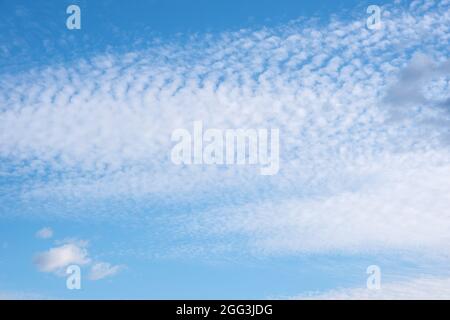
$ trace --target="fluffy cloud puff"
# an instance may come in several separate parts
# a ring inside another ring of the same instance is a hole
[[[38,253],[34,258],[34,262],[38,269],[42,272],[53,272],[61,274],[64,274],[64,268],[72,264],[80,265],[84,265],[90,262],[85,244],[67,243],[60,246],[52,248],[44,252]]]
[[[88,277],[89,279],[94,281],[113,276],[114,275],[124,268],[124,266],[115,265],[105,262],[93,262],[89,256],[87,248],[88,242],[80,240],[65,240],[62,245],[55,247],[43,252],[36,254],[33,261],[40,272],[50,272],[61,276],[65,275],[65,268],[70,265],[77,265],[79,266],[90,265],[90,269]]]

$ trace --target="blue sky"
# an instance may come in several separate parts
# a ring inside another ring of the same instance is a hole
[[[122,52],[130,49],[130,45],[145,47],[156,41],[187,41],[192,34],[218,33],[238,30],[242,28],[256,28],[276,26],[303,17],[314,17],[323,22],[327,21],[331,14],[352,12],[356,7],[362,8],[362,17],[365,8],[369,5],[369,1],[299,1],[285,0],[275,3],[271,1],[193,1],[145,1],[133,0],[124,5],[116,1],[64,1],[46,1],[40,5],[32,4],[27,1],[2,1],[2,27],[6,29],[2,34],[2,41],[14,50],[14,56],[3,57],[14,61],[7,60],[6,66],[11,67],[11,63],[16,66],[24,64],[23,58],[29,65],[48,63],[68,59],[76,59],[109,50]],[[68,15],[61,7],[67,8],[70,4],[76,4],[83,8],[83,30],[75,34],[65,29],[61,30],[58,21],[65,21]],[[49,43],[51,50],[45,48],[45,42]],[[15,46],[12,42],[20,40]]]
[[[188,1],[0,1],[0,298],[125,299],[303,298],[408,297],[450,297],[450,276],[447,268],[450,230],[449,185],[450,66],[449,61],[450,1]],[[273,176],[263,176],[255,166],[215,165],[176,166],[170,159],[172,132],[179,127],[191,131],[194,122],[200,120],[208,129],[275,128],[280,130],[280,171]],[[82,290],[67,290],[64,269],[73,263],[82,267]],[[382,290],[366,289],[366,268],[376,264],[382,271]],[[66,29],[66,8],[73,3],[81,8],[81,30]],[[381,29],[368,29],[366,7],[375,4],[381,8]]]

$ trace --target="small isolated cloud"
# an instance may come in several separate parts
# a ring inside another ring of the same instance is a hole
[[[49,227],[44,227],[36,232],[36,237],[42,239],[48,239],[52,237],[53,235],[53,230]]]
[[[65,275],[64,269],[68,266],[73,264],[81,266],[86,265],[91,265],[88,278],[94,281],[115,275],[125,266],[119,265],[115,265],[105,262],[97,262],[90,258],[89,253],[87,249],[88,241],[71,238],[59,241],[56,241],[57,246],[46,251],[37,254],[34,259],[34,263],[37,267],[39,271],[44,272],[54,273],[57,275]]]
[[[90,261],[87,250],[84,246],[77,243],[67,243],[60,246],[52,248],[47,251],[39,253],[34,257],[34,262],[40,272],[53,272],[57,274],[61,273],[65,267],[72,264],[83,265],[88,264]]]
[[[109,263],[103,262],[98,262],[100,263],[95,263],[91,268],[89,276],[90,281],[91,280],[98,280],[115,275],[116,274],[121,270],[123,269],[123,266],[117,265],[114,266]]]

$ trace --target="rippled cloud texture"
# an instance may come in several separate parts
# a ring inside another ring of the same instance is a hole
[[[392,5],[382,7],[382,29],[368,31],[364,14],[354,19],[333,17],[326,24],[310,19],[301,19],[275,27],[194,36],[186,45],[172,42],[124,53],[111,52],[72,61],[1,74],[0,82],[0,178],[8,183],[0,184],[0,217],[44,216],[63,220],[104,221],[134,225],[158,225],[174,243],[160,245],[181,256],[195,252],[202,256],[243,254],[262,257],[309,255],[407,254],[416,264],[430,256],[446,260],[450,247],[450,59],[450,1],[414,1],[407,7]],[[208,128],[280,128],[280,170],[276,176],[260,176],[258,166],[176,166],[170,161],[171,133],[178,128],[191,128],[198,119]],[[434,281],[420,278],[407,285],[395,283],[375,297],[401,297],[413,287],[433,286]],[[66,245],[46,252],[37,262],[49,272],[60,265],[47,263],[57,250],[72,250],[84,263],[87,258],[83,248],[70,248]],[[95,279],[117,272],[108,264],[97,264],[90,275]],[[364,297],[356,289],[333,292],[324,297]],[[448,280],[443,280],[443,296],[450,298]],[[187,248],[178,247],[180,238]],[[435,296],[441,297],[438,285]]]

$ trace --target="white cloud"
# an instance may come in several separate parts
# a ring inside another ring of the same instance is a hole
[[[351,288],[331,290],[323,293],[312,293],[293,297],[290,299],[306,299],[329,300],[416,300],[446,300],[450,299],[450,278],[444,277],[420,277],[417,278],[382,284],[381,289],[377,290],[370,290],[366,288]]]
[[[88,277],[91,280],[98,280],[115,275],[126,266],[120,265],[112,265],[107,262],[97,262],[91,258],[87,249],[88,241],[70,238],[55,242],[60,246],[55,247],[43,252],[36,254],[33,260],[39,271],[44,272],[51,272],[61,276],[65,276],[65,268],[68,266],[73,264],[81,266],[90,266],[90,271]]]
[[[378,124],[376,120],[383,114],[375,99],[383,91],[386,81],[402,68],[409,60],[406,50],[420,44],[439,60],[446,56],[439,50],[448,35],[448,16],[443,8],[427,13],[432,26],[414,16],[414,11],[405,16],[396,11],[386,18],[386,30],[370,33],[359,20],[350,25],[337,21],[322,28],[294,24],[276,29],[256,31],[251,30],[224,34],[222,38],[210,40],[198,40],[201,50],[166,46],[164,52],[170,59],[170,64],[158,62],[157,50],[130,53],[134,59],[119,55],[107,55],[81,61],[70,66],[51,66],[44,70],[34,70],[15,76],[10,76],[2,82],[3,91],[0,100],[7,107],[0,115],[1,129],[0,155],[11,158],[19,170],[24,170],[22,160],[34,159],[26,162],[28,171],[44,170],[46,166],[69,175],[76,169],[82,170],[83,175],[124,172],[131,175],[129,168],[142,170],[148,173],[161,172],[172,166],[166,161],[171,146],[170,133],[174,128],[191,126],[193,120],[202,119],[209,127],[228,128],[247,126],[277,126],[283,129],[288,154],[305,145],[296,140],[307,139],[311,143],[315,135],[322,144],[325,133],[332,143],[343,143],[336,140],[350,129],[365,125],[370,129]],[[424,35],[435,39],[434,43],[424,43]],[[403,46],[400,52],[396,41],[400,41]],[[376,138],[389,137],[378,132]],[[334,34],[335,30],[341,31],[341,37]],[[393,49],[399,57],[393,60]],[[42,81],[34,81],[38,76]]]
[[[49,227],[44,227],[36,232],[36,237],[42,239],[48,239],[52,237],[53,235],[53,230]]]
[[[64,268],[72,264],[80,265],[84,265],[89,263],[90,261],[87,250],[84,246],[80,246],[79,244],[75,243],[67,243],[60,246],[52,248],[44,252],[38,253],[34,258],[34,262],[40,272],[53,272],[57,274],[64,274]]]
[[[286,254],[312,252],[334,252],[357,253],[403,250],[432,254],[446,254],[450,248],[450,196],[450,165],[446,159],[450,158],[450,153],[428,155],[392,156],[366,167],[360,172],[362,183],[356,190],[342,190],[333,192],[329,195],[311,196],[304,199],[290,198],[216,209],[203,213],[198,213],[194,216],[188,215],[179,221],[179,230],[202,237],[223,237],[227,239],[237,235],[244,236],[243,246],[253,250],[270,254]]]
[[[219,233],[228,236],[238,233],[246,236],[250,247],[272,252],[320,252],[329,250],[354,251],[427,247],[438,251],[448,243],[448,222],[449,164],[448,147],[441,139],[446,127],[425,125],[422,120],[434,112],[426,108],[414,110],[403,121],[391,121],[388,115],[392,108],[380,100],[408,67],[417,48],[438,65],[443,65],[448,58],[450,19],[448,2],[442,2],[425,12],[426,3],[418,1],[407,11],[393,7],[383,8],[383,29],[373,32],[365,28],[365,19],[348,22],[333,19],[329,25],[318,26],[311,21],[296,21],[280,27],[224,33],[216,37],[195,38],[188,46],[169,45],[124,55],[112,54],[81,60],[70,65],[55,65],[1,78],[0,147],[0,174],[31,177],[26,183],[11,187],[0,194],[25,209],[19,212],[66,215],[70,220],[86,213],[85,218],[111,220],[117,217],[109,210],[102,210],[102,200],[156,199],[162,203],[158,210],[171,212],[173,207],[185,208],[196,202],[209,202],[205,212],[195,212],[194,221],[198,224],[188,231],[215,236]],[[190,128],[194,120],[203,120],[204,126],[221,129],[249,127],[280,128],[281,152],[280,173],[273,177],[259,177],[258,168],[214,167],[175,167],[169,159],[172,129],[183,127]],[[450,79],[443,77],[430,83],[427,90],[445,101],[450,91]],[[132,208],[116,215],[128,222],[136,216],[146,221],[155,217],[130,215]],[[85,204],[91,210],[76,210]],[[213,211],[210,203],[219,198]],[[62,202],[67,210],[58,210]]]
[[[116,274],[121,270],[123,269],[123,266],[116,265],[114,266],[109,263],[103,262],[100,262],[93,264],[90,270],[89,279],[94,280],[99,280],[108,277],[110,277]]]

